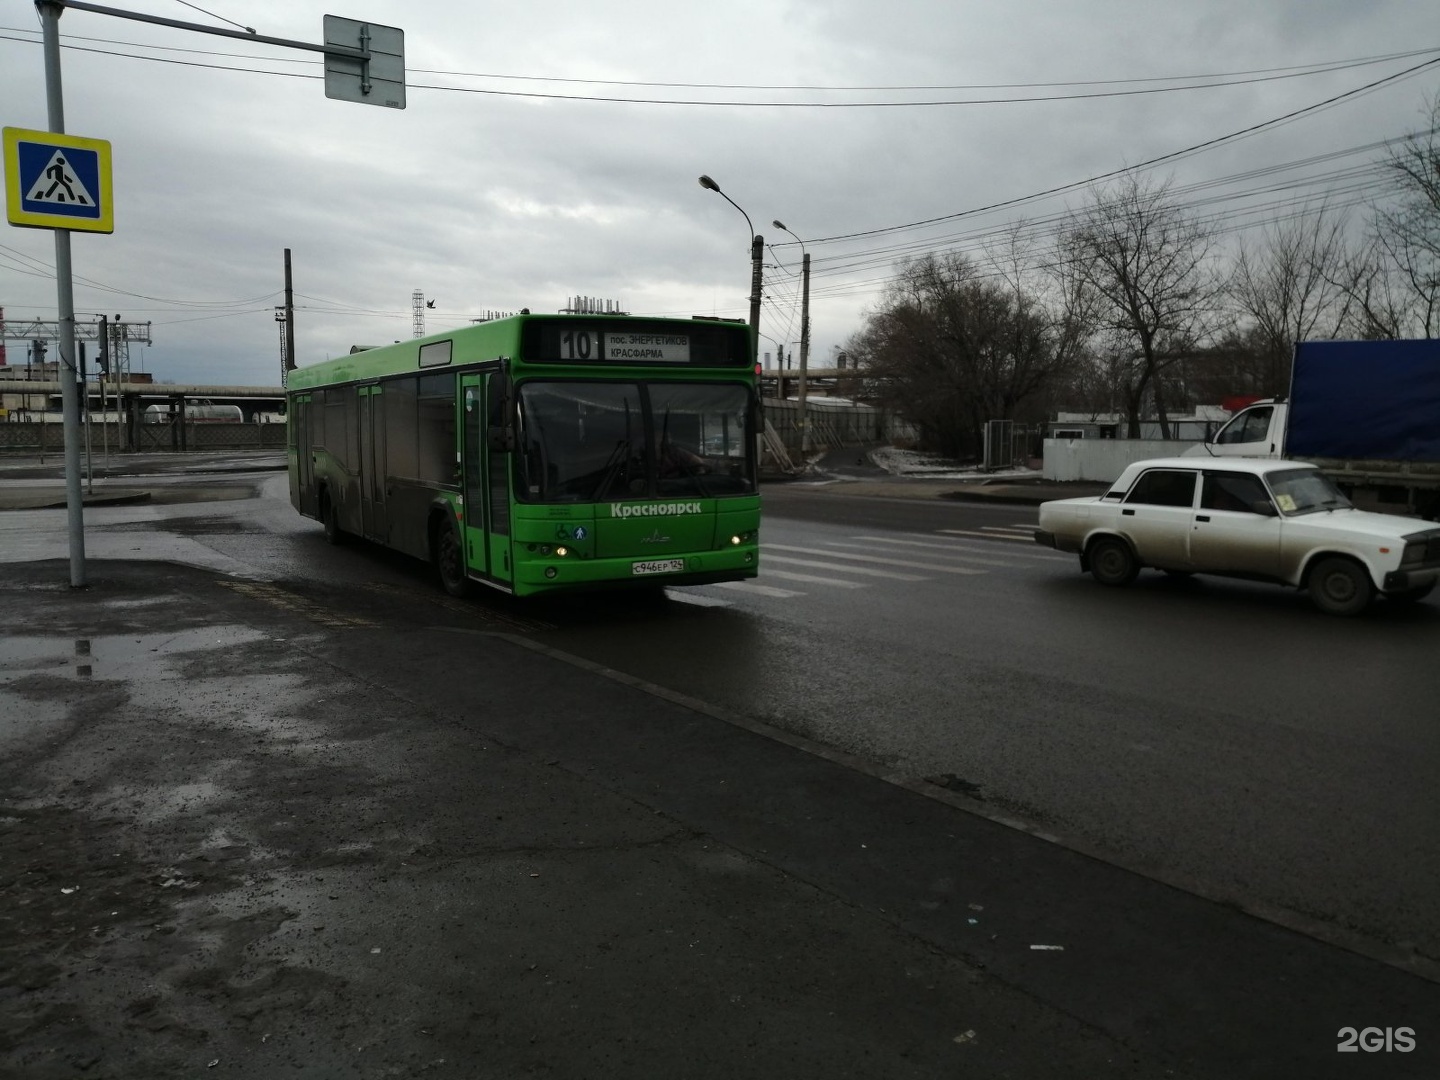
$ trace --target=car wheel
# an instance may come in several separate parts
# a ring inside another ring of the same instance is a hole
[[[1308,574],[1307,583],[1311,598],[1316,607],[1328,614],[1343,616],[1358,615],[1369,606],[1374,596],[1374,588],[1367,571],[1353,560],[1330,556],[1319,561]]]
[[[327,493],[321,495],[321,516],[326,542],[337,547],[345,542],[346,535],[338,524],[337,511]]]
[[[466,572],[463,547],[454,520],[446,519],[439,524],[435,545],[435,559],[441,585],[450,596],[465,597],[470,591],[470,582]]]
[[[1412,603],[1422,600],[1432,593],[1435,587],[1435,581],[1425,585],[1399,592],[1385,594],[1388,600],[1406,603]]]
[[[1127,542],[1116,537],[1107,537],[1096,540],[1091,546],[1088,555],[1091,572],[1096,581],[1109,586],[1124,586],[1133,581],[1139,572],[1139,563]]]

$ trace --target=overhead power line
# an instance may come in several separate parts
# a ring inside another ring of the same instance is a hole
[[[1127,174],[1146,170],[1289,123],[1303,116],[1332,107],[1340,102],[1375,90],[1384,85],[1412,77],[1440,63],[1439,57],[1325,99],[1319,102],[1196,144],[1152,158],[1134,165],[1115,169],[1083,179],[1069,182],[1027,195],[1001,201],[983,206],[905,224],[811,239],[807,243],[816,245],[922,227],[1020,205],[1039,199],[1086,187]]]
[[[759,92],[864,93],[907,93],[945,91],[1007,91],[1076,88],[1075,92],[917,100],[813,101],[760,101],[591,95],[407,82],[407,89],[507,97],[604,103],[719,108],[841,109],[950,107],[1034,103],[1141,96],[1221,88],[1302,78],[1440,53],[1440,46],[1419,50],[1277,68],[1207,74],[1114,79],[986,84],[932,84],[853,86],[686,83],[494,74],[412,68],[407,74],[440,75],[459,78],[554,83],[574,85],[630,86],[657,89],[732,90]],[[186,60],[78,45],[76,40],[158,51],[276,63],[273,56],[185,49],[109,39],[66,36],[61,36],[62,47],[77,51],[200,68],[317,80],[324,75]],[[0,39],[39,44],[38,35],[15,37],[0,34]],[[299,60],[290,63],[318,69],[322,62]],[[26,36],[36,32],[16,28],[0,28]]]

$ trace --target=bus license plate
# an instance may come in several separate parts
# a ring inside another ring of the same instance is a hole
[[[660,560],[636,562],[632,564],[632,575],[640,575],[679,572],[684,570],[685,565],[683,559],[672,559],[668,560]]]

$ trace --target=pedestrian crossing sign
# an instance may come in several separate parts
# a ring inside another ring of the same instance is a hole
[[[3,131],[3,150],[8,222],[16,226],[108,233],[114,232],[110,148],[108,141],[6,127]]]

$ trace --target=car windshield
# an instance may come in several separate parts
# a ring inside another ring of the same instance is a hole
[[[1317,470],[1305,468],[1274,471],[1266,474],[1266,479],[1281,513],[1287,516],[1293,516],[1331,510],[1351,508],[1352,504],[1330,479]]]
[[[527,502],[588,502],[680,496],[711,497],[755,492],[754,440],[749,431],[750,396],[746,387],[734,384],[536,381],[523,384],[519,391],[520,445],[516,463],[518,497]]]

